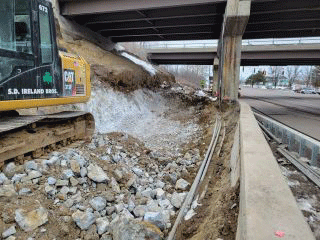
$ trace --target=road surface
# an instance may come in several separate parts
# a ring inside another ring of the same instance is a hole
[[[239,99],[248,103],[252,108],[257,110],[284,124],[316,139],[320,141],[320,95],[316,94],[302,94],[287,90],[259,89],[248,87],[242,87],[241,93],[242,97]]]

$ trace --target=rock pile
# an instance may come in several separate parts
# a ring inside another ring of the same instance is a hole
[[[191,183],[186,178],[190,170],[198,166],[200,161],[200,154],[198,149],[190,150],[183,154],[177,152],[173,158],[162,157],[159,153],[148,150],[140,141],[124,134],[110,134],[106,135],[96,135],[91,143],[75,148],[68,148],[58,152],[53,152],[45,159],[36,159],[26,162],[21,166],[11,163],[7,164],[0,175],[0,202],[12,197],[22,201],[36,201],[38,206],[17,206],[14,210],[14,219],[6,213],[2,213],[2,220],[5,224],[2,233],[2,238],[10,240],[20,236],[26,232],[34,233],[30,239],[37,239],[38,234],[45,234],[52,223],[51,217],[52,213],[49,206],[53,206],[61,221],[57,230],[66,234],[71,239],[122,239],[161,239],[166,232],[171,228],[172,223],[170,219],[174,216],[183,203]],[[39,195],[43,196],[51,203],[45,205],[35,198]],[[77,229],[78,236],[70,236],[70,225]]]

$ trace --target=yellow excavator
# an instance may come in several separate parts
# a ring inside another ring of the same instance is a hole
[[[93,117],[90,113],[74,111],[48,115],[35,115],[31,116],[19,115],[16,110],[21,109],[87,102],[91,93],[90,82],[90,65],[81,57],[58,50],[56,39],[55,25],[52,7],[50,2],[43,0],[0,0],[0,125],[0,165],[6,161],[13,159],[21,161],[28,155],[38,157],[47,149],[54,149],[56,144],[66,145],[67,143],[76,139],[86,139],[92,137],[95,126]]]

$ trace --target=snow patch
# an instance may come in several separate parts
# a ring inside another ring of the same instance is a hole
[[[137,90],[129,95],[119,92],[115,92],[111,89],[97,88],[92,89],[92,97],[83,110],[91,112],[95,117],[96,131],[99,133],[122,132],[129,134],[145,142],[146,146],[154,150],[158,149],[171,148],[189,140],[192,137],[199,132],[200,128],[197,124],[192,121],[185,123],[181,123],[166,117],[170,109],[174,107],[174,103],[167,100],[159,94],[146,89],[142,90]]]
[[[127,53],[123,52],[122,54],[121,52],[121,55],[144,68],[147,72],[149,72],[151,76],[154,76],[155,75],[157,71],[151,64],[144,61]]]
[[[126,49],[124,47],[119,44],[116,44],[115,46],[115,50],[119,51],[123,51]]]
[[[195,95],[199,97],[203,97],[208,96],[201,90],[197,90],[199,91],[195,92]]]
[[[310,198],[308,199],[307,199],[302,198],[297,200],[298,204],[298,205],[300,209],[313,214],[314,215],[313,217],[317,219],[320,219],[320,214],[314,209],[312,205],[314,204],[314,200]]]

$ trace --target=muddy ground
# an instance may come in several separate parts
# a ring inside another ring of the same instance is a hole
[[[196,196],[201,196],[199,201],[200,206],[196,211],[197,214],[191,219],[182,223],[179,227],[177,233],[177,239],[192,239],[196,240],[209,239],[218,239],[231,240],[235,239],[237,227],[237,221],[239,210],[239,187],[231,188],[230,181],[230,154],[234,139],[234,135],[239,115],[239,110],[238,106],[228,106],[222,114],[225,124],[225,139],[220,138],[218,145],[217,150],[214,154],[205,179],[200,187]],[[211,128],[209,128],[205,135],[206,137],[206,147],[208,146],[212,136]],[[222,144],[222,148],[219,150],[219,145]],[[201,201],[204,191],[205,193],[204,197]],[[211,121],[211,127],[213,124],[212,119]]]
[[[282,173],[287,181],[290,188],[297,202],[298,206],[301,210],[304,216],[306,221],[309,225],[317,240],[320,240],[320,188],[310,181],[306,176],[279,153],[277,152],[278,144],[272,141],[269,143],[274,155],[278,162]],[[291,153],[295,155],[297,153]]]

